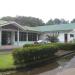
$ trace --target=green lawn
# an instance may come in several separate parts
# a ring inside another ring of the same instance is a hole
[[[13,63],[14,61],[13,62],[13,57],[11,53],[6,53],[8,52],[5,53],[1,52],[3,53],[0,53],[0,69],[8,69],[14,67]]]

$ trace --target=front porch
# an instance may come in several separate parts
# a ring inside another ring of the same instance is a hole
[[[1,43],[0,41],[0,46],[3,46],[6,47],[10,45],[11,47],[11,45],[16,46],[23,46],[25,44],[30,44],[35,43],[33,42],[38,40],[38,34],[36,33],[27,32],[17,31],[2,31],[0,32],[1,34],[0,33],[1,40],[0,38]],[[7,46],[5,46],[5,45],[6,45]]]
[[[24,44],[28,44],[33,43],[33,42],[38,40],[39,38],[39,34],[40,33],[26,30],[23,30],[22,28],[15,26],[17,25],[11,24],[10,24],[0,27],[0,46],[3,46],[4,46],[6,49],[7,45],[19,46],[23,46]],[[0,47],[2,48],[4,47]],[[6,46],[5,47],[5,45],[6,45]]]

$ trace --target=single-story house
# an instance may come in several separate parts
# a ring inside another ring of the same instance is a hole
[[[33,27],[23,26],[15,22],[10,21],[6,21],[0,20],[0,46],[5,45],[13,45],[24,46],[22,45],[27,44],[34,43],[34,41],[41,40],[42,39],[43,40],[47,38],[47,35],[53,35],[58,34],[58,36],[59,42],[63,42],[62,43],[71,41],[72,40],[75,38],[75,23],[67,24],[55,25],[51,25],[41,26]]]

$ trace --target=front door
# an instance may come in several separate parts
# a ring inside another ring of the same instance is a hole
[[[2,31],[2,45],[11,45],[11,32],[9,31]]]
[[[68,39],[67,34],[64,34],[64,40],[66,44],[68,41]]]

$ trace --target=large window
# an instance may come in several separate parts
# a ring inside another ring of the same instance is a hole
[[[35,33],[28,33],[28,41],[37,41],[37,34]]]
[[[37,33],[28,33],[28,41],[37,41]],[[27,37],[27,33],[25,32],[19,32],[19,41],[26,41]],[[16,31],[15,33],[15,40],[16,42],[18,38],[16,37],[18,36]]]
[[[17,41],[17,32],[15,32],[15,41]]]
[[[19,41],[26,41],[26,33],[24,32],[20,32],[19,35]]]
[[[19,32],[19,41],[26,41],[26,33],[24,32]],[[16,31],[15,33],[15,40],[16,42],[18,38],[16,37],[18,36]]]

